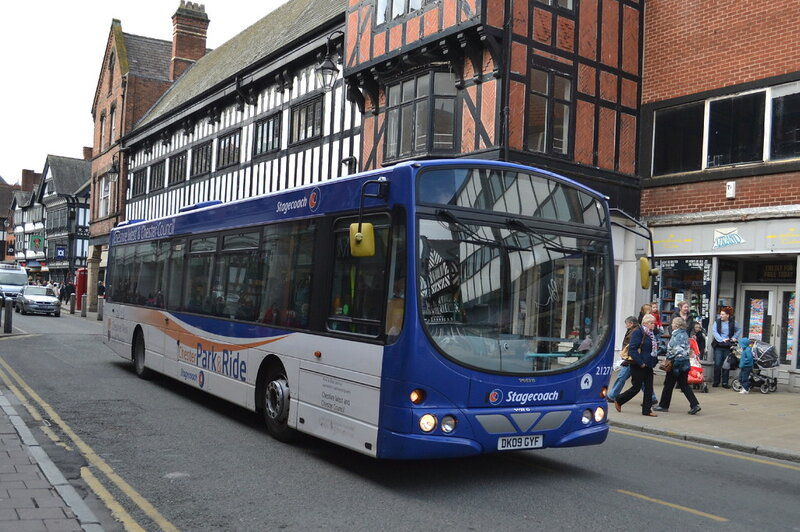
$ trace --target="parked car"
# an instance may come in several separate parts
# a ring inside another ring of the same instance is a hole
[[[51,314],[56,317],[60,317],[60,302],[54,290],[48,287],[27,285],[23,287],[16,299],[15,306],[15,310],[23,314],[32,313]]]

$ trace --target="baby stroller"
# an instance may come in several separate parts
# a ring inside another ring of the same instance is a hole
[[[764,394],[777,391],[777,378],[774,373],[780,364],[779,358],[775,347],[765,342],[756,340],[753,344],[751,348],[753,354],[754,366],[749,378],[750,388],[756,387]],[[732,389],[737,392],[742,389],[741,383],[737,377],[731,384]]]

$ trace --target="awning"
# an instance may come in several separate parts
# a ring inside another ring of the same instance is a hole
[[[34,260],[28,260],[26,266],[28,268],[38,268],[40,267],[40,263],[38,261]]]

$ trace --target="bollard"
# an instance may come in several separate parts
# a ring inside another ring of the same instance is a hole
[[[75,314],[76,297],[76,293],[72,293],[69,297],[69,303],[70,311],[69,309],[70,314]]]
[[[86,317],[87,315],[87,294],[82,294],[81,299],[81,311],[80,316],[82,317]]]
[[[104,298],[102,297],[98,297],[97,308],[97,321],[102,321],[103,319],[103,314]]]
[[[9,298],[5,298],[5,317],[3,321],[4,323],[4,333],[11,333],[12,331],[13,301]]]

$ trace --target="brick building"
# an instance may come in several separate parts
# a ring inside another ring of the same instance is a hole
[[[663,319],[670,317],[677,301],[688,300],[707,328],[712,324],[721,306],[731,305],[745,337],[766,341],[778,348],[781,363],[780,382],[800,389],[797,355],[796,299],[800,261],[800,45],[792,32],[800,18],[800,5],[790,1],[745,3],[733,0],[710,3],[660,0],[647,2],[642,94],[639,167],[642,178],[641,214],[653,229],[656,255],[660,258],[661,276],[655,289]]]
[[[209,22],[203,5],[182,1],[172,18],[173,28],[173,41],[167,41],[125,33],[119,20],[113,19],[104,53],[92,106],[92,114],[95,126],[93,148],[91,194],[91,255],[89,261],[89,309],[95,310],[97,281],[104,277],[108,236],[111,229],[126,218],[127,168],[124,155],[120,150],[120,138],[129,132],[170,86],[196,61],[206,54],[206,33]]]

